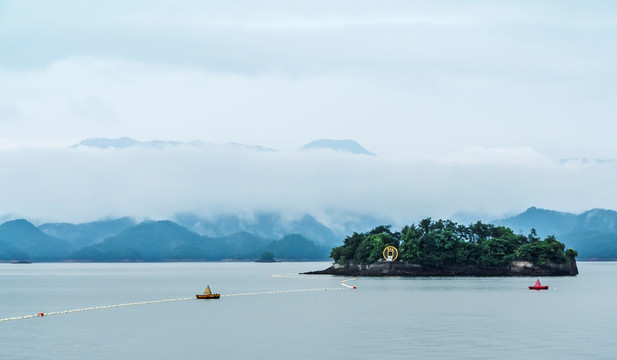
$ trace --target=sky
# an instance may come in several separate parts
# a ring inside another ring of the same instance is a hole
[[[42,221],[90,221],[105,217],[128,216],[168,218],[183,210],[205,213],[249,211],[263,209],[300,213],[357,212],[413,221],[423,217],[443,218],[458,214],[498,218],[534,206],[577,213],[596,207],[617,209],[616,177],[617,125],[617,3],[564,1],[170,1],[0,1],[0,218],[25,217]],[[201,141],[212,144],[240,143],[278,149],[277,153],[255,153],[223,147],[109,150],[69,148],[85,138],[117,138],[127,136],[138,140]],[[372,157],[327,152],[298,153],[297,149],[315,139],[353,139],[378,156]]]

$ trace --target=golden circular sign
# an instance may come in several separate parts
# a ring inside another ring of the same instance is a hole
[[[398,256],[398,251],[396,247],[392,246],[387,246],[383,251],[383,256],[386,261],[395,261]]]

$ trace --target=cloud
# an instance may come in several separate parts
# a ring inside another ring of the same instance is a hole
[[[519,148],[532,147],[552,158],[582,157],[610,157],[615,147],[611,133],[617,130],[616,123],[608,120],[616,95],[590,96],[577,82],[557,83],[541,79],[530,80],[502,79],[433,70],[419,75],[400,74],[398,79],[371,72],[363,73],[348,72],[303,76],[274,72],[257,75],[211,72],[200,68],[83,57],[60,60],[46,69],[15,73],[0,70],[0,94],[16,119],[8,122],[0,135],[3,142],[44,143],[75,143],[84,138],[129,136],[138,139],[173,139],[188,141],[198,138],[211,142],[236,142],[257,144],[268,147],[292,149],[318,138],[352,138],[379,154],[411,153],[446,154],[462,148]]]
[[[484,153],[484,161],[469,162],[358,156],[335,152],[256,152],[240,148],[211,146],[202,148],[186,147],[114,149],[3,149],[0,158],[0,196],[3,200],[0,214],[13,213],[35,219],[61,221],[90,221],[109,216],[131,216],[157,218],[171,218],[176,212],[191,211],[206,214],[235,212],[242,213],[260,210],[321,214],[333,211],[359,213],[391,218],[403,223],[426,217],[445,218],[459,211],[474,212],[480,211],[495,216],[533,205],[567,211],[581,211],[594,207],[611,207],[617,196],[611,189],[617,177],[614,164],[608,163],[578,168],[552,163],[545,167],[531,166],[518,158],[521,149],[496,151],[502,161],[498,161],[488,148],[473,154]]]
[[[540,153],[529,147],[514,147],[510,148],[506,147],[487,148],[481,147],[467,147],[460,150],[439,158],[440,161],[454,165],[465,166],[479,166],[486,165],[511,166],[534,169],[554,166],[553,161],[548,157]]]
[[[0,124],[6,125],[6,124],[17,121],[22,118],[22,114],[20,110],[13,104],[0,102]]]
[[[363,138],[375,133],[377,124],[357,124],[368,117],[377,118],[397,110],[384,107],[395,98],[387,89],[375,88],[358,79],[344,75],[292,78],[275,73],[256,76],[211,73],[195,68],[181,68],[163,65],[85,58],[73,58],[57,62],[44,71],[33,71],[17,75],[10,73],[0,73],[0,82],[14,85],[0,90],[2,95],[23,113],[22,120],[6,128],[2,136],[17,141],[30,141],[75,143],[86,137],[114,137],[129,136],[137,139],[170,138],[186,141],[199,137],[207,141],[257,143],[266,146],[295,148],[315,138]]]
[[[3,177],[0,182],[6,212],[35,213],[39,216],[95,217],[106,214],[164,216],[173,210],[226,208],[278,207],[316,209],[343,207],[404,217],[443,216],[461,210],[495,213],[533,205],[567,211],[612,206],[613,163],[558,163],[563,158],[615,158],[617,122],[613,121],[617,89],[615,82],[617,54],[613,45],[617,27],[610,4],[506,3],[419,1],[286,2],[277,0],[256,3],[183,1],[64,3],[0,1],[0,146]],[[171,152],[114,152],[70,151],[63,148],[87,138],[127,136],[144,142],[152,139],[220,143],[239,142],[283,150],[279,153],[260,156],[242,153],[175,150]],[[378,160],[296,154],[294,150],[314,139],[353,139],[380,156]]]

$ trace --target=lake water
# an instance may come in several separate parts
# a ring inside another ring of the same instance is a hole
[[[226,295],[260,292],[273,292],[268,294],[223,297],[219,300],[187,300],[122,307],[0,322],[0,359],[170,359],[195,358],[244,359],[457,359],[615,359],[617,353],[617,263],[580,262],[577,277],[545,277],[540,280],[551,287],[546,291],[531,291],[526,288],[535,282],[535,278],[363,278],[346,283],[356,286],[357,290],[343,290],[338,276],[270,276],[274,274],[292,274],[326,268],[329,262],[313,263],[234,263],[0,264],[0,319],[12,317],[100,306],[165,299],[193,297],[209,284],[213,291]],[[285,290],[332,289],[307,292],[289,292]]]

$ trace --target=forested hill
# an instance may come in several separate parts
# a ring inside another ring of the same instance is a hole
[[[391,219],[344,213],[330,214],[329,227],[308,214],[297,217],[287,217],[280,213],[256,213],[251,216],[232,214],[203,217],[188,212],[176,216],[172,221],[178,225],[197,234],[204,243],[217,245],[196,245],[190,241],[179,246],[174,253],[165,255],[183,259],[205,258],[210,259],[258,259],[263,251],[278,248],[277,259],[326,259],[332,247],[340,246],[345,238],[354,232],[362,234],[380,224],[394,224]],[[122,251],[134,249],[129,238],[103,243],[129,229],[139,225],[134,219],[127,217],[78,224],[62,223],[50,223],[36,226],[25,220],[7,221],[0,225],[0,261],[22,260],[45,261],[55,261],[67,259],[70,255],[80,255],[75,260],[102,261],[113,258],[123,258]],[[532,207],[517,216],[491,222],[496,229],[503,225],[519,235],[530,233],[532,228],[537,230],[535,237],[545,239],[552,234],[567,246],[577,250],[579,260],[617,260],[617,212],[611,210],[593,209],[577,215]],[[126,256],[144,259],[151,257],[146,249],[139,254],[126,252]],[[466,226],[466,232],[473,232],[489,224]],[[310,247],[296,237],[285,238],[292,234],[297,234],[310,242]],[[460,236],[461,241],[468,241],[464,231]],[[152,226],[147,229],[153,233],[158,227]],[[441,221],[445,228],[452,228],[445,221]],[[466,257],[464,250],[456,258]],[[203,246],[210,247],[207,253],[203,251]],[[146,237],[155,238],[156,234],[152,233]],[[398,241],[402,243],[402,232]],[[296,257],[299,252],[304,256]],[[421,221],[415,228],[420,228]],[[459,224],[452,231],[456,232]],[[346,255],[346,259],[354,259]]]
[[[135,225],[131,220],[124,219],[79,226],[70,226],[70,224],[46,225],[45,229],[63,238],[58,238],[47,234],[29,222],[23,219],[6,222],[0,226],[0,262],[18,261],[179,261],[258,260],[263,252],[271,252],[277,260],[322,260],[327,259],[329,248],[319,245],[301,235],[289,234],[277,239],[262,238],[245,232],[241,232],[221,237],[209,237],[198,234],[172,221],[146,221]],[[97,242],[97,236],[115,231],[119,232]],[[84,229],[94,230],[84,237]]]
[[[617,211],[605,209],[592,209],[579,214],[575,214],[531,207],[522,213],[512,217],[500,220],[492,221],[493,224],[506,226],[511,228],[518,233],[528,233],[533,227],[540,236],[555,235],[568,246],[577,249],[581,260],[617,260]]]
[[[506,266],[515,260],[528,261],[536,265],[563,264],[576,257],[578,252],[571,249],[565,250],[565,245],[552,236],[548,236],[542,241],[533,231],[527,236],[516,234],[509,228],[479,222],[468,226],[460,225],[448,220],[434,221],[428,218],[418,223],[403,227],[400,232],[392,232],[389,226],[379,226],[366,233],[355,233],[345,239],[343,245],[332,249],[331,256],[336,263],[343,265],[348,263],[363,264],[375,263],[382,258],[382,251],[387,245],[398,247],[400,261],[438,268],[453,265],[476,265],[482,267],[491,267]]]
[[[72,248],[68,242],[55,238],[44,233],[28,221],[23,220],[18,220],[8,221],[0,225],[0,260],[22,260],[45,261],[55,261],[62,260]]]

